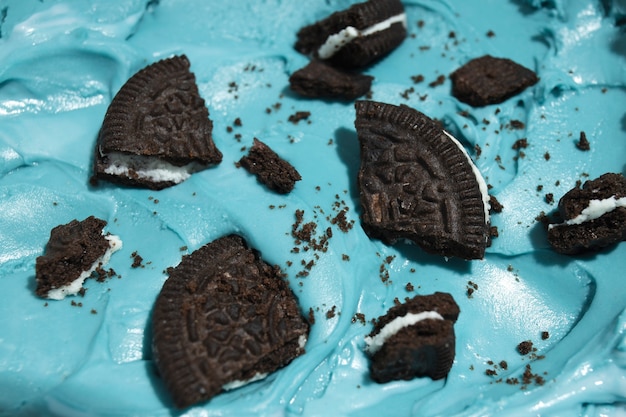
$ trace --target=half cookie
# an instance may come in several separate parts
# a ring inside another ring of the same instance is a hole
[[[334,65],[349,68],[363,67],[385,56],[403,42],[406,36],[406,17],[402,3],[398,0],[371,0],[366,2],[356,4],[345,10],[333,13],[328,17],[309,26],[302,28],[298,33],[295,47],[299,52],[322,60],[326,60]]]
[[[438,292],[432,295],[417,296],[391,308],[386,314],[377,319],[373,331],[365,338],[367,352],[370,357],[370,376],[375,382],[383,383],[395,380],[409,380],[416,377],[429,377],[435,380],[446,377],[453,364],[455,353],[455,337],[453,325],[456,321],[460,311],[458,306],[450,294]]]
[[[99,179],[158,190],[180,183],[194,173],[221,161],[222,155],[212,140],[212,125],[204,100],[199,94],[194,75],[189,71],[190,63],[184,55],[159,61],[145,68],[130,78],[113,99],[106,113],[97,141],[93,182]]]
[[[113,252],[119,250],[122,246],[121,240],[116,236],[109,234],[104,234],[103,229],[106,225],[106,221],[91,216],[82,221],[74,220],[67,224],[58,226],[51,230],[50,237],[44,254],[36,259],[36,294],[41,297],[50,299],[61,300],[67,295],[75,295],[79,293],[85,280],[91,276],[94,271],[108,262]]]
[[[153,346],[155,362],[176,406],[183,408],[211,398],[223,390],[234,388],[259,379],[287,364],[303,353],[308,334],[309,326],[302,316],[296,299],[278,267],[272,267],[260,258],[259,253],[248,247],[243,239],[236,235],[229,235],[206,245],[185,257],[177,267],[168,269],[169,276],[155,303],[153,314]]]
[[[548,234],[549,242],[556,252],[570,255],[590,251],[598,250],[626,239],[626,179],[623,175],[615,173],[607,173],[594,180],[586,181],[581,188],[577,187],[567,192],[559,201],[559,213],[565,222],[549,225]]]
[[[363,228],[370,237],[378,238],[389,244],[401,239],[409,239],[430,253],[469,259],[481,259],[490,241],[489,198],[486,183],[461,144],[441,128],[440,124],[418,111],[407,107],[369,101],[357,101],[355,124],[360,143],[361,155],[361,165],[358,176],[362,211],[361,218]]]

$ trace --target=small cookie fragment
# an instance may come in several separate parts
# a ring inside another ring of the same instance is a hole
[[[304,352],[304,346],[308,337],[309,325],[302,315],[295,296],[284,279],[279,268],[271,266],[262,260],[259,253],[248,246],[241,236],[229,235],[216,240],[183,257],[179,265],[168,269],[169,276],[156,300],[152,315],[154,360],[161,376],[177,407],[184,408],[210,399],[222,391],[232,389],[263,378],[268,374],[286,365]]]
[[[565,220],[561,223],[551,224],[548,227],[548,240],[553,249],[559,253],[571,255],[591,251],[597,251],[626,239],[626,179],[623,175],[615,173],[606,173],[596,179],[587,181],[583,184],[582,188],[576,187],[566,193],[560,200],[558,205],[561,218]]]
[[[101,269],[109,260],[112,254],[123,246],[119,237],[109,234],[104,234],[103,229],[107,225],[106,221],[90,216],[82,221],[74,220],[67,224],[54,227],[51,231],[44,255],[40,256],[36,259],[36,293],[39,297],[57,300],[61,300],[68,295],[76,295],[83,289],[82,285],[97,269]]]
[[[100,179],[122,184],[159,190],[182,182],[194,173],[221,162],[223,156],[212,140],[212,123],[204,100],[200,95],[188,59],[183,55],[162,60],[148,66],[134,75],[125,83],[109,105],[96,144],[93,183]]]
[[[258,180],[264,184],[269,188],[281,194],[286,194],[293,190],[296,181],[302,180],[297,170],[289,163],[283,159],[264,143],[256,138],[254,138],[253,145],[250,149],[248,155],[241,158],[239,164],[251,173],[257,176]]]
[[[402,304],[391,307],[387,313],[376,320],[374,328],[365,339],[367,352],[370,358],[370,376],[376,382],[383,383],[395,380],[408,380],[418,377],[429,377],[435,380],[445,378],[451,369],[455,355],[455,336],[453,326],[461,311],[451,295],[447,293],[437,292],[431,295],[416,296]]]
[[[580,134],[579,139],[576,143],[576,146],[579,150],[584,151],[589,151],[590,149],[590,144],[588,140],[584,131],[581,131]]]
[[[539,79],[534,72],[507,58],[497,58],[487,55],[470,61],[455,71],[450,76],[452,83],[452,95],[459,100],[472,106],[477,107],[500,103],[520,93],[527,88],[537,83]]]
[[[353,100],[365,94],[370,90],[373,78],[372,76],[365,75],[339,70],[318,60],[313,60],[308,65],[292,74],[289,80],[291,89],[302,96],[313,98],[324,98],[344,100]]]
[[[481,259],[490,241],[489,195],[486,183],[461,144],[441,128],[439,124],[420,112],[411,108],[370,101],[357,101],[355,124],[361,148],[361,163],[358,180],[362,210],[361,219],[363,228],[370,237],[380,239],[389,244],[406,239],[412,241],[429,253],[466,259]]]
[[[309,55],[315,58],[328,61],[332,65],[345,68],[354,68],[363,67],[380,59],[388,54],[406,39],[406,17],[403,6],[400,0],[371,0],[366,2],[355,4],[345,10],[336,12],[324,19],[303,28],[298,32],[295,49],[304,54]]]

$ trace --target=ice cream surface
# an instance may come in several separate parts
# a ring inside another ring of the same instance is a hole
[[[432,256],[409,244],[390,246],[368,238],[360,226],[356,176],[360,159],[352,103],[305,99],[290,91],[287,78],[309,61],[293,49],[297,30],[355,2],[346,0],[319,1],[255,0],[221,1],[169,0],[71,1],[1,0],[0,5],[0,349],[0,415],[13,416],[276,416],[320,416],[332,409],[335,416],[622,416],[626,414],[626,243],[599,252],[571,258],[551,251],[538,215],[554,211],[559,198],[578,182],[626,169],[626,5],[623,1],[405,0],[408,37],[395,51],[363,72],[375,77],[370,93],[373,100],[412,107],[436,119],[465,147],[504,210],[490,217],[498,232],[483,260],[469,261]],[[221,394],[206,403],[176,412],[151,359],[150,314],[169,267],[177,265],[182,256],[230,232],[242,235],[268,262],[282,266],[305,314],[315,317],[303,356],[264,379]],[[186,54],[214,124],[213,137],[223,156],[222,162],[168,189],[155,191],[104,184],[90,187],[94,147],[107,106],[125,81],[141,68],[162,58]],[[462,311],[456,324],[456,360],[446,380],[417,379],[378,384],[369,379],[364,337],[372,330],[370,320],[383,314],[399,299],[437,291],[452,293]],[[108,221],[106,230],[125,242],[109,263],[117,275],[103,283],[88,279],[86,295],[53,302],[35,297],[35,258],[42,254],[52,227],[92,215]],[[511,59],[537,72],[539,83],[503,103],[474,109],[451,96],[448,75],[467,61],[486,54]],[[303,175],[289,195],[273,193],[236,165],[257,136]],[[325,251],[296,240],[292,231],[298,209],[320,236],[333,231]],[[591,143],[589,152],[575,147],[582,131]],[[534,350],[522,355],[516,346],[530,340]]]

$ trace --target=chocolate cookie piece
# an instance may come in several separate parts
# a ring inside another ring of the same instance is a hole
[[[452,93],[457,99],[470,105],[477,107],[500,103],[520,93],[528,87],[537,83],[539,79],[534,72],[509,59],[503,58],[497,58],[486,55],[470,61],[455,71],[450,76],[452,83]]]
[[[363,67],[385,56],[402,43],[406,36],[406,17],[402,3],[398,0],[372,0],[356,4],[343,11],[336,12],[324,19],[303,28],[298,33],[295,48],[300,52],[329,62],[333,65],[348,68],[354,68]]]
[[[361,218],[363,228],[370,237],[378,238],[389,244],[401,239],[411,240],[430,253],[469,259],[481,259],[490,240],[489,223],[489,196],[485,182],[460,143],[444,131],[440,125],[422,113],[408,107],[369,101],[357,101],[355,124],[360,143],[361,163],[358,178],[362,211]]]
[[[115,236],[103,233],[103,228],[107,225],[106,221],[91,216],[82,221],[74,220],[67,224],[57,226],[51,230],[50,237],[43,255],[36,258],[36,294],[40,297],[58,300],[62,299],[67,295],[75,295],[80,292],[83,283],[95,270],[108,262],[112,253],[120,249],[122,245],[121,240]]]
[[[586,181],[581,188],[576,187],[569,191],[560,199],[558,207],[563,223],[550,224],[548,230],[548,241],[556,252],[571,255],[591,251],[596,251],[626,239],[626,179],[623,175],[615,173],[607,173],[594,180]]]
[[[308,65],[292,74],[289,80],[291,89],[302,96],[314,98],[324,98],[344,100],[353,100],[365,94],[370,90],[373,79],[371,76],[339,70],[318,60],[313,60]]]
[[[269,188],[281,194],[286,194],[293,190],[296,181],[302,180],[297,170],[289,163],[283,159],[264,143],[254,137],[253,145],[250,149],[248,155],[241,158],[238,163],[251,173],[257,176],[258,180],[264,184]]]
[[[376,321],[373,330],[365,339],[367,352],[370,358],[370,376],[375,382],[383,383],[395,380],[408,380],[418,377],[429,377],[436,380],[446,377],[452,366],[455,354],[455,336],[453,326],[457,319],[460,311],[458,306],[450,294],[437,292],[431,295],[416,296],[402,304],[393,307]]]
[[[96,144],[93,184],[99,179],[158,190],[183,182],[193,173],[204,169],[221,161],[222,155],[212,140],[212,125],[204,100],[199,94],[194,75],[189,70],[190,64],[185,55],[161,60],[143,69],[130,78],[115,96],[106,113]]]
[[[257,380],[284,366],[303,353],[309,327],[302,315],[296,299],[278,267],[272,267],[261,259],[258,252],[249,248],[241,236],[229,235],[214,241],[183,257],[179,265],[167,270],[169,275],[156,301],[152,315],[154,359],[161,376],[177,407],[182,408],[210,399],[224,389],[236,387],[250,381]]]

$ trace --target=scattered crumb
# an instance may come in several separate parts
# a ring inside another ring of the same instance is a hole
[[[443,75],[439,75],[436,79],[430,83],[429,82],[429,87],[433,87],[433,88],[444,84],[446,79],[447,78]]]
[[[143,267],[142,262],[143,262],[143,258],[139,255],[137,251],[134,251],[131,255],[132,259],[133,257],[133,262],[131,266],[132,268],[136,268]]]
[[[526,138],[523,138],[519,139],[512,145],[512,149],[517,150],[528,147],[528,142]]]
[[[466,293],[468,298],[472,298],[473,297],[473,293],[478,290],[478,285],[475,283],[471,281],[469,281],[467,282],[466,291],[467,289]]]
[[[304,120],[308,120],[311,114],[310,112],[306,111],[297,111],[297,112],[289,116],[288,121],[294,124],[298,124],[300,121]]]
[[[420,74],[418,75],[411,76],[411,80],[416,84],[423,82],[425,78],[424,77],[424,76]]]
[[[362,313],[355,313],[355,314],[352,319],[352,323],[356,323],[357,321],[364,325],[366,324],[366,319],[364,314]]]
[[[517,347],[517,351],[522,355],[526,355],[533,351],[533,342],[529,340],[528,340],[520,343],[519,343]]]
[[[489,202],[490,204],[490,212],[498,213],[502,212],[503,208],[504,208],[502,204],[498,201],[496,197],[492,195],[489,196],[490,200]]]
[[[590,144],[588,140],[584,131],[581,131],[580,134],[579,140],[576,144],[576,146],[579,150],[584,151],[589,151],[590,149]]]
[[[336,316],[336,306],[332,306],[332,308],[326,312],[326,318],[329,319],[330,319]]]

